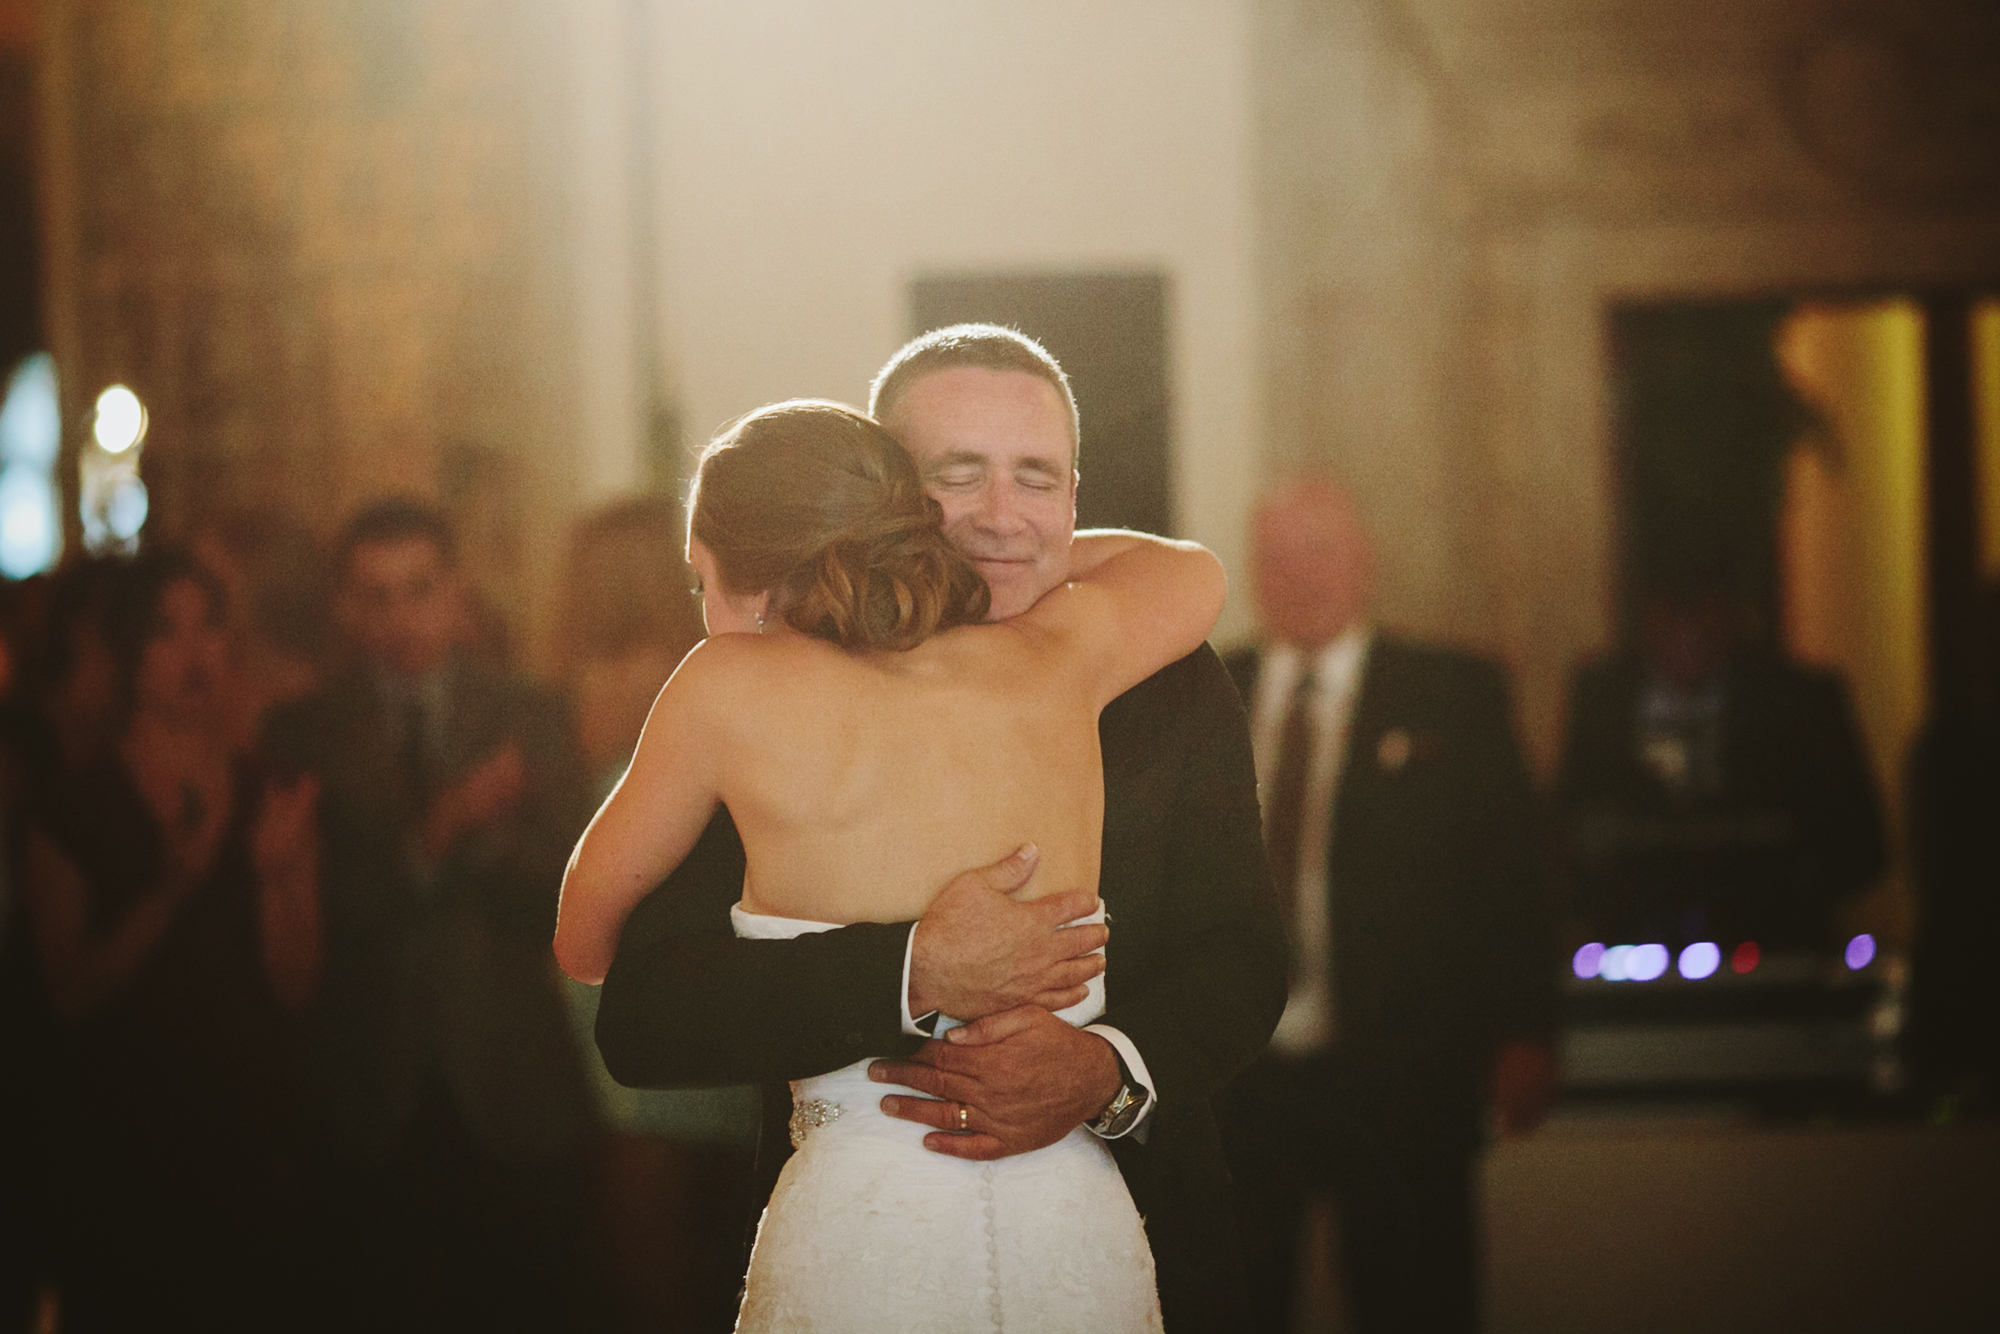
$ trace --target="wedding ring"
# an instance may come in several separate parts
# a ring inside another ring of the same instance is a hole
[[[957,1113],[958,1123],[958,1129],[960,1133],[966,1133],[969,1129],[969,1107],[960,1102]]]

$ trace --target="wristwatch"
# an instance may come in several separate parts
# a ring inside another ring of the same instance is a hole
[[[1121,1059],[1120,1066],[1122,1081],[1117,1093],[1089,1125],[1090,1131],[1102,1138],[1114,1138],[1124,1135],[1135,1125],[1147,1104],[1150,1096],[1149,1090],[1132,1082],[1130,1075]]]

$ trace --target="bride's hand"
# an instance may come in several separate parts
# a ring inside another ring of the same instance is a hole
[[[913,1016],[939,1012],[968,1021],[1026,1004],[1055,1011],[1084,1000],[1088,982],[1104,970],[1104,956],[1094,953],[1108,940],[1108,928],[1098,923],[1063,929],[1064,925],[1096,910],[1098,898],[1090,891],[1071,891],[1021,903],[1007,896],[1033,874],[1037,851],[1029,844],[1002,862],[959,875],[933,901],[916,927],[911,953],[909,1004]]]

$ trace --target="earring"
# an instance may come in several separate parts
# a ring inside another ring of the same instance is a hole
[[[764,613],[760,611],[757,616],[756,620],[757,628],[757,633],[763,634],[765,629],[765,617]]]

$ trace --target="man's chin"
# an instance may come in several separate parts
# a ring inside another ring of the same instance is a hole
[[[1034,567],[1030,563],[975,561],[975,565],[987,582],[991,597],[988,619],[992,621],[1007,620],[1025,611],[1035,603],[1046,589],[1037,586]]]

